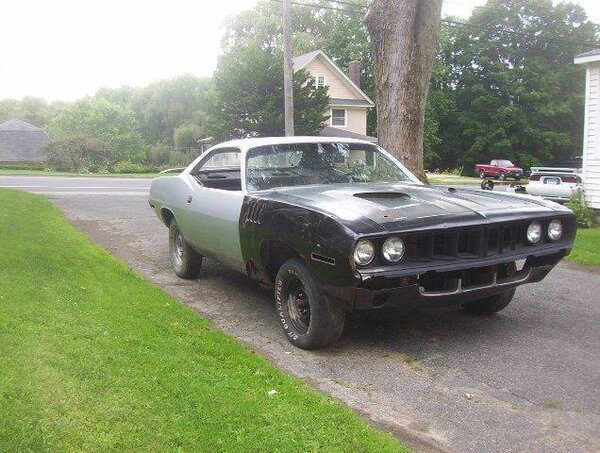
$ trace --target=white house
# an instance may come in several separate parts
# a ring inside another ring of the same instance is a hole
[[[345,74],[321,49],[306,54],[298,56],[293,59],[293,71],[304,69],[308,71],[317,86],[327,86],[330,98],[330,102],[326,114],[329,118],[328,122],[323,129],[322,135],[361,138],[376,141],[375,137],[367,137],[367,114],[369,109],[374,107],[374,103],[360,88],[360,63],[354,61],[350,63],[349,74]]]
[[[589,206],[600,211],[600,49],[596,49],[576,56],[574,60],[575,64],[582,64],[586,66],[585,111],[583,151],[583,175],[586,198]]]

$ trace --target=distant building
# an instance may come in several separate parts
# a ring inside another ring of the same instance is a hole
[[[582,64],[586,66],[585,111],[583,155],[583,171],[584,187],[587,201],[590,207],[600,211],[600,90],[600,49],[596,49],[576,56],[574,62],[577,64]]]
[[[306,54],[298,56],[293,59],[293,66],[294,72],[304,68],[312,76],[315,86],[328,86],[330,101],[326,114],[329,118],[320,135],[366,139],[375,142],[376,138],[367,136],[367,114],[369,109],[374,107],[374,103],[360,88],[360,63],[356,61],[351,61],[348,76],[324,53],[320,49]]]
[[[18,119],[12,119],[4,123],[0,124],[0,162],[34,162],[42,160],[43,156],[43,149],[48,142],[49,138],[47,133],[41,129],[37,127]]]

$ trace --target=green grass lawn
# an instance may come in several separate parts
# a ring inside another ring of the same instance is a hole
[[[375,430],[345,406],[317,392],[298,379],[286,375],[229,336],[213,329],[205,319],[169,296],[91,242],[71,226],[47,199],[14,191],[0,190],[0,451],[240,451],[401,451],[405,450],[391,435]],[[269,398],[270,390],[278,392]]]
[[[442,184],[446,185],[459,184],[468,184],[481,185],[481,179],[477,177],[473,177],[456,175],[449,173],[427,173],[428,182],[431,184]]]
[[[600,228],[593,228],[589,229],[578,229],[573,250],[572,251],[568,258],[570,260],[580,264],[594,266],[600,266]]]
[[[158,176],[158,173],[121,173],[123,174],[115,173],[104,174],[96,173],[78,173],[54,171],[49,171],[38,169],[16,169],[0,168],[0,175],[21,175],[44,176],[62,176],[85,177],[117,177],[140,178],[152,178]]]

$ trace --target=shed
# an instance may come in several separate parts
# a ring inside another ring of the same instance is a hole
[[[35,162],[43,160],[43,150],[49,139],[48,133],[37,127],[18,119],[12,119],[4,123],[0,124],[0,162]]]
[[[588,205],[596,210],[600,210],[600,90],[600,49],[596,49],[576,56],[574,60],[574,64],[581,64],[586,66],[585,103],[585,110],[582,170],[583,171],[584,187]]]

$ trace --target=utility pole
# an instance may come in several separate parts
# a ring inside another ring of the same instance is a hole
[[[291,32],[291,0],[283,0],[283,42],[284,72],[284,110],[285,132],[285,136],[294,136],[294,124],[293,101],[293,76],[292,55]]]

